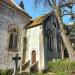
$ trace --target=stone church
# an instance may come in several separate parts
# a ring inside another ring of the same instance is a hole
[[[12,56],[13,58],[17,52],[21,58],[22,60],[22,56],[23,52],[22,54],[23,50],[23,40],[25,36],[25,26],[29,23],[30,23],[31,16],[28,15],[21,7],[16,4],[15,4],[13,0],[0,0],[0,69],[9,69],[14,67],[14,60],[12,60]],[[19,66],[21,63],[21,61],[18,62],[20,63]]]
[[[25,43],[26,41],[25,51],[22,53],[24,53],[23,58],[24,56],[23,60],[24,58],[23,65],[22,64],[23,68],[22,70],[31,71],[37,71],[35,70],[42,71],[47,70],[48,66],[47,67],[48,61],[55,59],[60,59],[62,54],[61,53],[61,41],[60,30],[58,22],[56,17],[54,13],[55,12],[52,12],[43,16],[41,16],[33,20],[31,20],[30,24],[26,26],[26,38],[24,39],[26,39]]]
[[[20,71],[22,72],[23,71],[31,71],[36,70],[41,71],[47,69],[48,66],[47,65],[48,61],[55,59],[57,59],[61,58],[61,40],[59,24],[55,15],[54,12],[49,13],[43,16],[41,16],[33,20],[31,20],[31,16],[30,16],[18,5],[12,0],[0,0],[0,69],[13,69],[15,65],[13,60],[12,59],[15,55],[16,54],[18,53],[21,58],[21,60],[19,62]]]

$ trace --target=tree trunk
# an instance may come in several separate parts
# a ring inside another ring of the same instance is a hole
[[[64,28],[60,17],[60,12],[58,7],[54,4],[52,4],[55,12],[55,14],[59,23],[61,36],[65,46],[67,50],[69,55],[69,59],[71,60],[75,60],[74,57],[75,56],[73,48],[70,41],[68,36],[66,36]]]

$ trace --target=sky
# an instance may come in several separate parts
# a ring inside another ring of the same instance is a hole
[[[33,0],[15,0],[15,1],[18,5],[20,1],[23,1],[25,9],[25,10],[33,19],[41,15],[43,15],[47,13],[49,13],[50,9],[49,8],[45,8],[45,7],[41,5],[38,9],[36,8],[35,8]],[[63,22],[67,24],[71,23],[71,20],[69,20],[70,16],[64,16],[63,21]],[[75,9],[75,8],[74,7],[74,9]]]
[[[22,0],[23,1],[25,9],[26,12],[33,18],[35,18],[41,15],[43,15],[49,12],[49,9],[45,9],[42,5],[39,9],[35,8],[33,0]],[[18,5],[21,0],[16,0],[15,1]]]

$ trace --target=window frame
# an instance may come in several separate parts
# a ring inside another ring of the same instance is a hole
[[[8,50],[11,51],[18,51],[19,49],[18,50],[19,40],[19,31],[18,33],[17,29],[14,28],[10,30],[9,33],[9,39],[8,43],[9,41],[8,46]],[[13,46],[11,46],[12,48],[9,47],[10,42],[10,38],[11,32],[14,36],[13,37]],[[15,46],[14,45],[15,37],[16,33],[17,35],[18,40],[17,38],[17,44],[16,48],[14,48]],[[15,31],[11,31],[15,29],[17,31],[13,32]]]

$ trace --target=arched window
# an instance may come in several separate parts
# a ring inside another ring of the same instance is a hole
[[[9,49],[16,49],[17,51],[18,47],[18,36],[19,38],[18,31],[14,28],[9,31],[10,32],[9,41]]]

